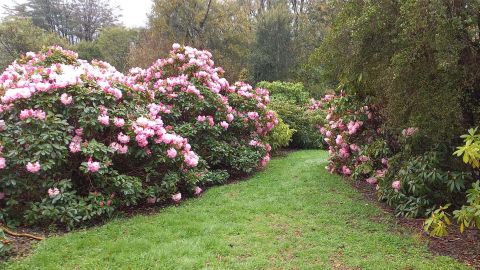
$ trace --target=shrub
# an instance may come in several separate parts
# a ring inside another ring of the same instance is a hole
[[[356,167],[363,168],[361,173],[356,173],[363,175],[373,171],[373,166],[367,172],[365,163],[371,164],[371,159],[360,152],[362,146],[374,140],[378,135],[379,130],[375,119],[373,110],[363,102],[359,100],[354,96],[347,95],[343,92],[338,95],[326,95],[323,99],[324,105],[327,112],[326,120],[327,124],[320,129],[321,133],[325,136],[325,142],[327,143],[330,156],[330,161],[327,168],[331,173],[336,172],[347,176],[351,176]],[[364,152],[369,150],[363,149]]]
[[[388,204],[394,207],[398,215],[410,217],[423,217],[432,214],[435,209],[441,205],[451,202],[461,202],[465,189],[466,184],[470,182],[471,178],[470,173],[446,171],[442,169],[440,156],[440,152],[431,151],[418,156],[412,156],[406,160],[402,160],[398,170],[392,168],[384,181],[380,183],[379,194],[381,199],[385,200]],[[392,184],[395,182],[399,184]]]
[[[292,135],[297,131],[295,130],[290,128],[289,125],[285,124],[282,119],[277,116],[278,122],[278,124],[267,137],[266,140],[271,147],[273,152],[283,147],[284,147],[288,146],[291,141],[292,137]]]
[[[302,83],[272,82],[260,82],[256,86],[268,89],[271,95],[271,101],[269,106],[272,110],[276,111],[285,123],[295,130],[291,142],[289,146],[295,148],[316,148],[321,147],[323,138],[318,132],[318,126],[324,123],[324,114],[319,108],[317,101],[309,99],[309,93],[303,87]]]
[[[1,220],[8,222],[26,222],[40,224],[59,223],[70,228],[112,214],[118,207],[168,200],[179,201],[183,196],[200,192],[199,186],[223,182],[230,173],[247,173],[268,162],[270,146],[264,143],[264,139],[277,123],[274,112],[265,109],[269,99],[268,91],[240,83],[230,85],[222,76],[222,68],[214,67],[210,53],[175,44],[168,59],[160,59],[147,69],[133,69],[129,75],[121,74],[108,64],[100,61],[87,62],[78,59],[74,52],[55,47],[49,48],[41,53],[28,53],[9,66],[0,77],[0,88],[5,90],[0,110],[0,141],[1,147],[0,168]]]
[[[323,100],[326,107],[328,124],[321,129],[329,146],[330,160],[327,170],[358,180],[364,180],[377,187],[379,197],[393,207],[398,215],[412,217],[416,217],[429,215],[440,205],[451,202],[461,203],[466,186],[471,180],[471,176],[468,172],[454,171],[444,165],[446,160],[442,151],[434,149],[424,153],[417,153],[416,149],[418,129],[413,127],[404,129],[401,135],[389,134],[381,129],[382,122],[373,106],[368,105],[368,101],[362,101],[354,95],[347,95],[343,92],[339,95],[327,95]]]

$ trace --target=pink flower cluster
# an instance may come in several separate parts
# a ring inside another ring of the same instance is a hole
[[[231,84],[223,77],[224,69],[214,66],[211,53],[189,47],[184,47],[174,44],[169,58],[157,60],[151,67],[145,69],[135,68],[127,75],[122,74],[109,64],[101,61],[88,62],[77,59],[76,53],[57,47],[53,47],[42,53],[27,53],[22,60],[14,62],[0,76],[0,89],[5,89],[5,94],[1,97],[0,112],[15,112],[16,121],[30,119],[45,120],[47,114],[52,115],[49,107],[19,110],[28,101],[40,99],[50,94],[54,99],[56,110],[65,110],[70,130],[75,129],[71,134],[67,134],[68,158],[82,163],[88,173],[97,173],[110,168],[111,163],[95,155],[87,154],[94,147],[93,140],[115,151],[106,151],[114,164],[113,155],[128,155],[138,150],[152,156],[161,155],[170,159],[170,164],[174,164],[184,171],[197,167],[201,159],[192,149],[188,139],[175,133],[177,123],[170,120],[188,109],[181,106],[184,97],[201,102],[209,102],[215,106],[191,115],[187,113],[185,117],[198,128],[213,130],[219,135],[239,130],[238,138],[249,147],[261,149],[265,155],[258,161],[260,166],[266,166],[270,159],[271,146],[262,142],[264,138],[278,123],[275,113],[265,108],[270,101],[268,90],[260,88],[256,89],[242,82]],[[68,113],[73,111],[82,100],[79,96],[91,94],[107,97],[103,106],[91,116],[87,117],[93,124],[85,124],[86,119],[75,118]],[[49,168],[43,160],[28,162],[25,167],[29,173],[46,173]],[[133,99],[142,101],[138,112],[122,112],[122,107]],[[67,61],[51,64],[46,58],[58,53],[66,57]],[[0,157],[0,169],[9,170],[11,163]],[[48,189],[49,197],[58,195],[58,189]],[[0,130],[6,130],[7,124],[4,120],[0,120]],[[173,200],[181,200],[181,193],[174,194]],[[201,188],[197,187],[194,192],[199,195]],[[243,106],[237,105],[240,99]]]
[[[417,134],[418,128],[413,127],[409,127],[409,128],[401,130],[403,131],[401,132],[404,137],[410,137],[414,135],[416,132]]]
[[[22,120],[26,120],[24,119],[30,118],[42,120],[44,120],[46,116],[45,112],[41,110],[37,110],[30,109],[26,110],[22,110],[20,113],[19,118]]]

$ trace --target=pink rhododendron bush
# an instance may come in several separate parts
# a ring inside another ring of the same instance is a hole
[[[449,202],[456,201],[461,202],[465,189],[471,179],[470,174],[453,170],[444,166],[445,155],[441,149],[432,149],[426,152],[415,152],[418,129],[414,127],[407,127],[395,134],[390,133],[383,130],[383,125],[379,110],[367,100],[361,100],[357,97],[342,92],[337,95],[326,95],[322,101],[327,114],[326,123],[320,130],[325,137],[330,157],[327,170],[360,181],[364,181],[376,187],[380,199],[386,202],[395,209],[398,215],[416,217],[429,215],[439,206]],[[451,155],[448,151],[446,155]]]
[[[214,66],[210,53],[175,44],[168,59],[160,59],[147,69],[134,69],[126,75],[120,73],[107,63],[99,61],[88,62],[77,59],[77,54],[54,46],[40,53],[27,53],[7,68],[0,77],[0,88],[3,92],[0,108],[0,176],[0,220],[6,222],[24,222],[40,224],[62,224],[71,228],[81,223],[107,216],[120,207],[171,200],[177,202],[188,196],[199,195],[205,185],[222,183],[232,174],[247,173],[268,163],[270,146],[262,141],[277,122],[274,113],[265,109],[269,100],[268,91],[242,83],[231,84],[222,77],[223,69]]]

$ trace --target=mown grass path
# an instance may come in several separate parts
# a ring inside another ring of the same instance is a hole
[[[367,202],[351,187],[339,177],[328,174],[324,168],[328,154],[322,151],[300,151],[289,154],[286,158],[274,159],[266,170],[257,174],[246,181],[210,189],[200,198],[189,200],[176,207],[169,207],[154,215],[114,220],[103,226],[48,239],[40,243],[29,258],[7,265],[9,269],[468,269],[450,258],[433,256],[427,250],[425,243],[419,243],[410,233],[394,227],[387,216],[377,207]]]

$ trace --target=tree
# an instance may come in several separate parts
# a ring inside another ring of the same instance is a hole
[[[237,79],[242,68],[248,64],[248,58],[253,31],[253,22],[251,16],[252,5],[245,5],[245,0],[229,0],[225,1],[215,0],[155,0],[148,29],[141,33],[139,42],[135,46],[130,57],[130,64],[137,66],[146,66],[169,51],[174,42],[209,50],[215,55],[215,60],[228,71],[231,77],[227,79]]]
[[[127,70],[129,66],[128,61],[128,56],[131,48],[138,38],[138,31],[132,29],[128,29],[123,27],[109,27],[102,29],[96,42],[98,48],[102,58],[101,59],[106,61],[115,66],[118,70],[123,72]]]
[[[117,23],[118,17],[115,13],[119,7],[112,6],[109,0],[29,0],[24,3],[17,4],[12,7],[6,7],[9,15],[18,17],[31,18],[34,25],[48,31],[54,32],[65,38],[72,44],[82,40],[91,41],[96,37],[102,27],[113,25]]]
[[[75,11],[74,21],[75,25],[75,35],[81,40],[92,41],[99,33],[102,28],[112,26],[116,24],[118,20],[118,16],[114,13],[118,10],[118,6],[112,6],[109,0],[72,0],[71,6]]]
[[[325,79],[334,84],[339,82],[344,85],[352,85],[351,90],[362,97],[371,97],[378,103],[385,123],[385,130],[397,134],[402,128],[414,126],[419,128],[420,140],[417,150],[423,151],[436,144],[449,145],[468,127],[480,124],[480,109],[478,105],[480,98],[480,44],[479,40],[480,8],[478,1],[470,0],[398,1],[380,0],[378,1],[349,1],[340,4],[333,26],[321,46],[311,58],[313,65],[324,70]]]
[[[9,17],[0,24],[0,69],[2,70],[21,54],[31,51],[38,51],[44,47],[54,45],[66,46],[68,44],[66,40],[55,34],[47,32],[33,24],[31,19],[13,18]]]
[[[281,4],[264,12],[259,18],[255,36],[255,41],[251,60],[253,73],[253,78],[255,82],[264,81],[285,80],[288,74],[290,66],[292,63],[292,28],[291,30],[292,17],[286,5]]]
[[[93,41],[81,41],[76,44],[75,44],[73,49],[78,53],[79,58],[85,60],[90,61],[96,59],[103,59],[103,56],[98,46],[97,42]]]

